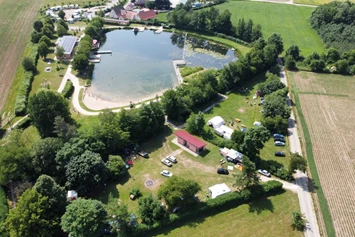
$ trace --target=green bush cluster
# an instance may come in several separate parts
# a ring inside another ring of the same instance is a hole
[[[184,77],[200,71],[203,70],[203,67],[199,66],[195,67],[184,67],[180,70],[181,72],[181,76]]]
[[[240,39],[236,38],[232,36],[226,35],[222,33],[214,33],[214,35],[219,37],[222,38],[230,40],[237,43],[245,46],[250,47],[250,44]]]
[[[10,235],[5,227],[5,217],[7,216],[8,212],[8,207],[7,202],[6,195],[1,186],[0,189],[0,237],[7,237]]]
[[[150,226],[143,224],[139,224],[135,227],[129,230],[131,236],[143,236],[152,231],[157,231],[166,226],[173,224],[177,224],[181,223],[186,222],[197,217],[212,215],[229,209],[234,208],[242,204],[250,202],[262,197],[273,195],[279,193],[282,189],[282,183],[278,181],[273,180],[262,184],[250,187],[239,192],[234,192],[228,193],[214,199],[210,199],[206,202],[202,202],[197,204],[194,208],[190,208],[186,210],[181,214],[173,214],[169,215],[169,219],[162,223],[155,223],[154,225]]]
[[[61,94],[66,98],[70,98],[74,91],[74,87],[72,81],[68,80],[66,83],[66,84]]]

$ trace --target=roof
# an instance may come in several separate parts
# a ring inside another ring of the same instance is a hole
[[[231,192],[231,189],[224,183],[220,184],[217,184],[208,188],[210,192],[211,198],[216,198],[218,196]]]
[[[123,6],[117,6],[113,8],[112,7],[112,11],[114,11],[119,18],[119,16],[123,16],[127,13],[126,12]]]
[[[154,10],[150,10],[148,11],[142,11],[138,13],[138,17],[139,16],[141,20],[146,20],[151,19],[156,17],[156,14]]]
[[[208,121],[208,125],[211,126],[211,124],[214,128],[219,127],[225,123],[222,117],[218,116],[216,116],[214,117]]]
[[[199,139],[193,136],[187,132],[183,130],[180,130],[174,133],[174,134],[179,137],[193,145],[199,148],[206,146],[207,144]]]
[[[242,158],[243,154],[233,149],[230,149],[227,155],[229,157],[235,159],[242,160]]]
[[[71,54],[74,47],[76,43],[78,38],[75,36],[63,36],[63,37],[58,39],[56,43],[57,46],[60,46],[64,48],[65,52],[65,54]]]

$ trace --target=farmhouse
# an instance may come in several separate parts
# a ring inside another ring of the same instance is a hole
[[[207,144],[199,139],[193,136],[187,132],[183,130],[180,130],[174,133],[177,137],[178,143],[184,146],[185,146],[194,152],[198,154],[201,151],[205,150],[205,148]]]
[[[213,199],[217,197],[225,194],[231,192],[231,189],[224,183],[220,184],[217,184],[208,188],[209,192],[209,196]]]
[[[64,56],[68,59],[72,58],[73,50],[77,42],[77,37],[75,36],[63,36],[63,37],[58,39],[56,43],[56,46],[59,46],[64,48],[65,52],[64,51]]]

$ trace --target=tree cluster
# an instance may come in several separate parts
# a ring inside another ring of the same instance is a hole
[[[242,19],[239,20],[235,33],[236,37],[246,42],[253,42],[257,40],[262,37],[261,26],[262,25],[254,25],[253,21],[250,19],[246,22],[243,17]]]
[[[333,47],[337,49],[342,52],[348,51],[354,49],[355,39],[355,4],[349,1],[343,2],[334,1],[334,2],[329,3],[318,7],[314,10],[310,19],[311,25],[317,32],[326,44],[329,47]]]

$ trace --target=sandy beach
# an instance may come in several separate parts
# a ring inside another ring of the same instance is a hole
[[[82,100],[86,107],[93,110],[112,109],[112,108],[127,107],[129,106],[131,102],[136,105],[148,100],[155,99],[156,95],[161,96],[166,90],[160,92],[150,96],[148,96],[137,101],[133,101],[126,99],[127,100],[123,99],[122,100],[118,102],[105,100],[94,95],[90,92],[90,88],[84,88],[84,91]]]

